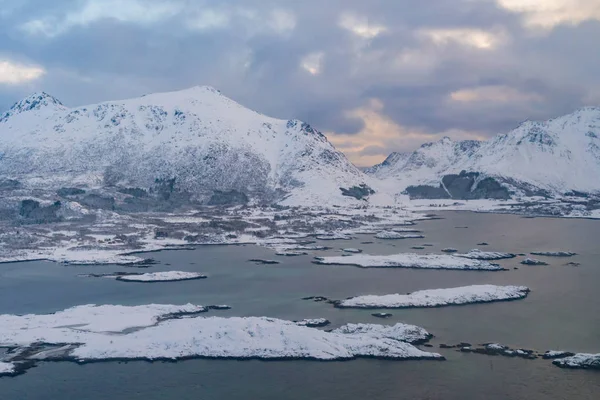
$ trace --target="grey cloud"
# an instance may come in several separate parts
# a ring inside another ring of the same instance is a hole
[[[47,73],[42,79],[18,86],[0,85],[0,108],[4,108],[33,90],[46,90],[70,106],[206,84],[215,86],[228,96],[257,111],[280,118],[299,118],[324,131],[350,134],[358,132],[364,127],[363,121],[350,115],[350,111],[367,105],[371,98],[378,98],[384,106],[381,112],[404,128],[431,135],[450,130],[476,132],[484,136],[506,131],[525,119],[546,119],[582,106],[593,87],[600,88],[600,53],[597,40],[600,35],[600,21],[591,21],[575,26],[560,26],[545,34],[533,34],[522,26],[520,15],[503,10],[490,1],[452,0],[372,0],[294,1],[290,0],[172,1],[174,7],[180,4],[182,11],[145,23],[101,18],[86,24],[78,24],[53,37],[27,34],[21,27],[33,19],[58,21],[90,0],[24,1],[0,2],[8,11],[0,14],[0,59],[29,60],[45,67]],[[506,33],[506,42],[494,49],[474,49],[450,42],[443,46],[436,46],[417,34],[421,29],[497,29]],[[449,100],[450,93],[482,86],[500,86],[537,96],[537,101],[510,102],[454,102]],[[386,31],[368,41],[338,26],[343,13],[351,13],[368,24],[386,26]],[[229,25],[190,29],[189,18],[196,13],[212,9],[229,13]],[[294,14],[296,28],[283,33],[269,27],[269,19],[276,8]],[[316,51],[324,54],[321,74],[313,76],[301,68],[302,58]],[[367,149],[364,156],[403,149]]]

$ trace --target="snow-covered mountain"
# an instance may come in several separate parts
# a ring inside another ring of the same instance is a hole
[[[486,177],[493,178],[512,191],[521,194],[539,189],[552,194],[561,194],[573,191],[591,193],[600,192],[600,108],[587,107],[561,117],[543,122],[526,121],[509,133],[499,135],[486,142],[468,141],[455,142],[446,137],[437,142],[426,144],[410,155],[399,155],[395,152],[383,163],[368,170],[370,174],[387,182],[400,191],[411,185],[441,185],[444,175],[457,174],[463,171],[480,173],[475,182]]]
[[[445,137],[438,141],[430,143],[425,143],[418,149],[412,153],[393,153],[382,163],[371,168],[367,172],[380,179],[387,179],[392,178],[404,181],[408,184],[418,183],[427,184],[439,182],[439,177],[445,173],[449,168],[458,163],[464,158],[470,157],[481,147],[481,142],[469,140],[456,142],[447,137]]]
[[[335,149],[319,131],[298,120],[281,120],[268,117],[247,109],[210,87],[195,87],[182,91],[154,94],[128,100],[114,101],[68,109],[47,93],[38,93],[20,101],[0,117],[0,177],[14,179],[31,188],[87,187],[92,188],[106,187],[151,188],[157,180],[175,179],[177,188],[199,196],[209,195],[214,191],[238,191],[253,197],[263,197],[289,204],[304,205],[346,203],[356,199],[342,195],[341,188],[350,188],[364,184],[368,178]]]

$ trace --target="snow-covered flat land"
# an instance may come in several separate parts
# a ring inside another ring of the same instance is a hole
[[[343,332],[327,332],[288,321],[263,317],[202,317],[195,315],[206,310],[205,306],[188,305],[105,306],[85,305],[46,315],[0,315],[0,346],[10,346],[26,348],[34,344],[61,345],[52,356],[54,360],[71,360],[82,362],[97,360],[136,359],[178,359],[194,357],[227,358],[297,359],[335,360],[352,359],[358,357],[379,357],[389,359],[443,359],[442,355],[423,351],[402,340],[410,332],[420,332],[416,326],[401,330],[405,335],[388,332],[389,328],[379,330],[375,327],[363,330],[349,329]],[[26,359],[36,359],[35,349]]]
[[[393,255],[379,255],[359,254],[347,256],[316,257],[315,263],[329,265],[347,265],[356,266],[364,268],[394,268],[439,269],[482,270],[497,271],[504,269],[497,265],[481,260],[466,259],[447,255],[438,255],[430,254],[426,255],[410,253],[402,253]]]
[[[343,308],[404,308],[427,307],[439,307],[444,306],[494,302],[498,301],[515,300],[525,298],[529,292],[529,288],[521,286],[474,285],[453,288],[421,290],[406,294],[374,295],[359,296],[340,301],[336,306]]]
[[[118,276],[116,279],[120,281],[133,282],[166,282],[190,280],[203,279],[207,277],[206,275],[199,273],[195,272],[173,271],[166,271],[164,272],[160,272],[137,274]]]

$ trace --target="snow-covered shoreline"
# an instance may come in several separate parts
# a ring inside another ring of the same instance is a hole
[[[386,308],[408,308],[431,307],[439,307],[455,305],[461,305],[502,301],[517,300],[527,297],[530,290],[526,287],[522,286],[473,285],[453,288],[421,290],[406,294],[374,295],[367,295],[354,297],[335,303],[335,306],[341,308],[367,308],[371,309]]]

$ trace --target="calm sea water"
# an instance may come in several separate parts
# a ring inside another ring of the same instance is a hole
[[[129,304],[165,303],[230,304],[234,309],[217,314],[225,316],[268,316],[290,319],[325,317],[332,321],[333,327],[349,322],[393,323],[404,322],[423,326],[435,335],[434,344],[465,341],[473,343],[495,342],[538,350],[559,349],[582,352],[600,352],[600,297],[598,291],[600,280],[600,220],[528,219],[520,216],[445,212],[444,219],[420,222],[418,226],[427,238],[396,241],[378,240],[367,234],[352,241],[322,242],[334,248],[315,255],[339,254],[341,247],[358,247],[371,254],[391,254],[404,251],[437,252],[447,246],[466,252],[480,242],[490,243],[480,249],[526,253],[537,250],[567,250],[579,253],[570,259],[548,258],[550,266],[522,266],[515,260],[500,261],[511,270],[503,272],[482,272],[367,269],[311,264],[311,256],[278,258],[282,265],[256,265],[246,261],[252,258],[274,258],[273,251],[255,246],[204,246],[192,251],[170,251],[151,254],[159,263],[151,271],[168,270],[201,271],[210,275],[207,280],[147,285],[78,277],[82,273],[123,271],[127,268],[114,266],[86,267],[37,262],[0,265],[0,313],[47,313],[82,304]],[[0,400],[81,398],[89,399],[412,399],[600,399],[600,373],[591,371],[561,370],[545,360],[534,361],[460,353],[441,349],[448,361],[409,361],[355,360],[346,362],[193,360],[175,363],[103,363],[80,366],[72,363],[45,363],[16,378],[0,378]],[[369,310],[339,310],[327,304],[300,300],[303,296],[322,295],[336,299],[363,294],[382,294],[483,283],[527,285],[533,290],[527,299],[514,302],[428,309],[394,310],[392,319],[381,321],[371,316]],[[434,244],[424,250],[409,250],[413,245]],[[565,266],[570,261],[582,263],[579,267]]]

